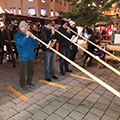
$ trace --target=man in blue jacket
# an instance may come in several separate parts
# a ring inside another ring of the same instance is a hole
[[[31,86],[35,86],[32,82],[32,80],[34,72],[34,59],[35,55],[34,50],[34,46],[38,45],[38,44],[37,40],[34,39],[31,32],[28,31],[28,25],[25,21],[21,21],[19,25],[19,28],[18,33],[16,33],[14,37],[15,37],[15,42],[19,56],[19,60],[21,64],[20,73],[20,85],[23,90],[27,90],[27,88],[26,84]],[[27,81],[25,80],[26,70],[27,68]]]

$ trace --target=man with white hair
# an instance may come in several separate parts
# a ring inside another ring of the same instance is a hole
[[[20,85],[23,90],[27,90],[27,88],[26,84],[30,86],[35,86],[32,82],[32,80],[34,72],[34,59],[35,55],[34,50],[34,46],[38,45],[38,44],[37,40],[34,39],[32,35],[33,35],[32,33],[28,31],[28,25],[25,21],[21,21],[19,25],[19,29],[17,33],[16,33],[14,37],[15,37],[15,42],[17,49],[19,57],[19,60],[21,64],[20,73]],[[27,68],[27,81],[25,80],[26,70]]]
[[[77,46],[71,43],[70,49],[70,53],[69,58],[70,60],[75,61],[75,58],[78,50]],[[69,20],[70,28],[71,29],[77,33],[78,32],[76,26],[75,22],[71,20],[70,22]],[[72,41],[76,43],[78,42],[78,37],[75,33],[71,32],[72,35],[75,40],[76,41]]]

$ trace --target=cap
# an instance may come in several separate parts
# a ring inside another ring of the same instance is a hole
[[[19,25],[19,28],[21,28],[25,26],[29,27],[28,26],[28,25],[25,21],[21,21]]]
[[[46,19],[44,24],[47,25],[51,23],[52,23],[50,19]]]

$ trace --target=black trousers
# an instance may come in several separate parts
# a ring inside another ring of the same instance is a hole
[[[77,55],[78,50],[76,45],[72,44],[72,48],[69,53],[69,59],[73,61],[75,61],[76,53]]]
[[[27,61],[20,61],[21,66],[20,71],[20,80],[19,78],[20,82],[20,86],[23,87],[27,84],[31,84],[34,73],[34,60],[29,60]],[[27,80],[25,79],[26,75],[26,71],[27,73]]]

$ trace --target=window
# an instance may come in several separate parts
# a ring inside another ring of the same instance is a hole
[[[66,2],[64,2],[64,6],[66,6]]]
[[[28,2],[33,2],[33,0],[28,0]]]
[[[44,16],[46,15],[46,9],[45,8],[41,8],[41,15]]]
[[[17,8],[13,7],[13,13],[16,14],[16,9]]]
[[[11,6],[10,9],[10,13],[13,13],[12,8]]]
[[[21,8],[19,8],[18,12],[21,16]]]
[[[56,3],[60,2],[58,1],[60,0],[55,0]]]
[[[35,15],[35,8],[34,7],[30,7],[29,9],[28,7],[28,15]]]
[[[45,3],[45,0],[41,0],[42,3]]]
[[[51,9],[51,16],[54,16],[53,9]]]
[[[56,10],[55,12],[55,16],[59,16],[59,12]]]
[[[60,0],[60,5],[62,5],[62,0]]]

